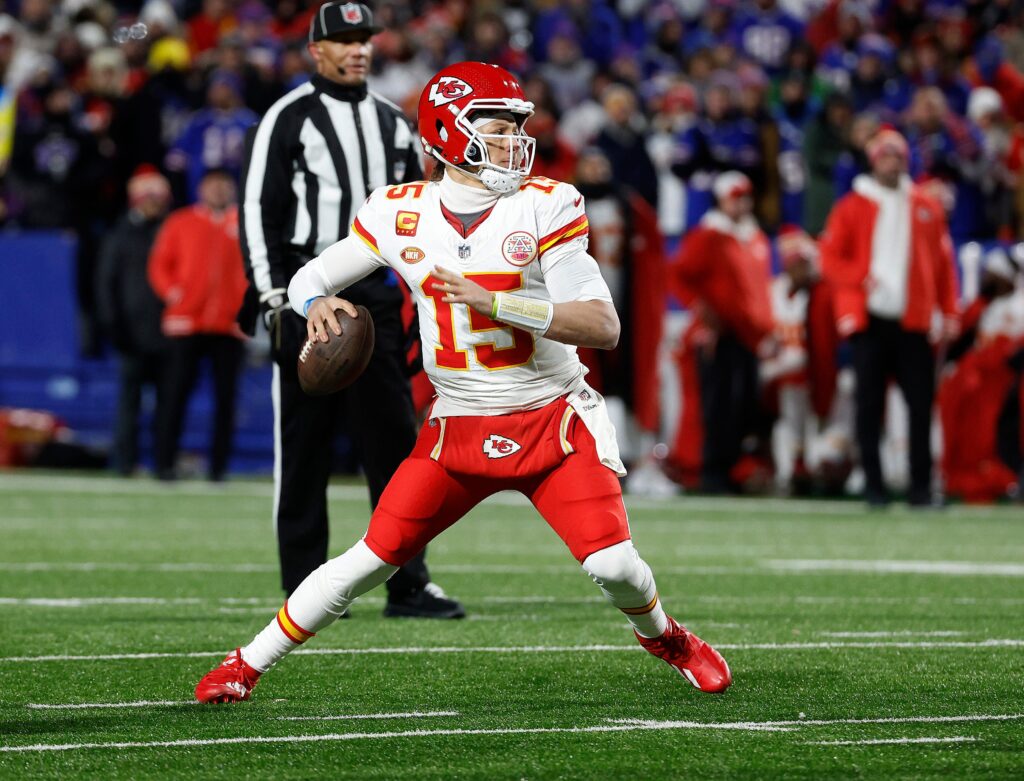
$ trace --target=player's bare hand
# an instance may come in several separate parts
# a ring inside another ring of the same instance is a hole
[[[478,284],[460,275],[435,265],[434,276],[440,281],[434,283],[434,288],[444,293],[442,301],[446,303],[464,303],[485,316],[490,316],[492,303],[492,293]]]
[[[341,326],[335,313],[335,309],[342,309],[353,318],[358,317],[358,313],[353,304],[335,296],[326,296],[317,298],[311,303],[307,312],[307,334],[310,341],[316,341],[327,342],[329,338],[329,331],[340,336],[342,332]]]

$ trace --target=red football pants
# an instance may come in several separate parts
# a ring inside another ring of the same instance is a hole
[[[516,490],[526,495],[580,563],[592,553],[631,538],[618,477],[599,461],[593,436],[563,399],[537,410],[504,416],[431,419],[422,428],[414,450],[394,474],[371,518],[364,542],[383,560],[399,567],[486,497],[503,490]]]

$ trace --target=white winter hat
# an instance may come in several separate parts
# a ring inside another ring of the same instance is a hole
[[[999,93],[991,87],[985,86],[975,87],[970,93],[968,100],[967,114],[970,120],[976,122],[981,118],[992,113],[999,113],[1003,111],[1003,102]]]
[[[751,180],[745,175],[737,171],[728,171],[717,176],[714,181],[712,190],[717,202],[721,203],[727,199],[751,195],[753,191]]]

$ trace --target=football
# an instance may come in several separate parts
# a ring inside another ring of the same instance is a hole
[[[351,385],[365,370],[373,353],[375,338],[374,323],[366,307],[357,306],[358,317],[352,318],[340,308],[335,311],[342,329],[340,336],[328,331],[329,338],[327,342],[306,340],[299,353],[297,367],[299,382],[305,393],[312,396],[322,396],[337,392]]]

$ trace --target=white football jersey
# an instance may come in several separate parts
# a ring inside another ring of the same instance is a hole
[[[595,261],[586,254],[589,228],[581,194],[571,185],[533,176],[514,194],[499,198],[492,208],[467,229],[441,204],[437,182],[417,182],[379,188],[371,194],[353,221],[352,234],[360,238],[365,259],[393,268],[410,287],[418,308],[424,367],[439,396],[433,415],[498,415],[542,406],[578,387],[585,372],[575,348],[487,318],[463,304],[444,303],[442,291],[433,289],[435,265],[463,275],[493,292],[510,292],[555,303],[578,300],[612,300]],[[571,266],[572,274],[560,274]]]

